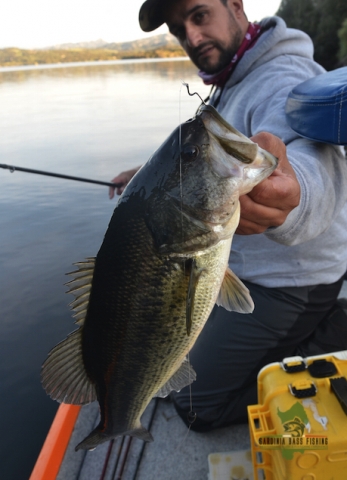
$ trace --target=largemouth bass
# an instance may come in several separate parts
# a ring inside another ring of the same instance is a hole
[[[239,221],[239,196],[248,192],[276,168],[276,159],[233,128],[210,106],[202,106],[195,117],[177,128],[131,180],[119,200],[96,258],[78,263],[69,286],[76,299],[71,303],[79,327],[51,351],[42,369],[42,383],[49,395],[60,402],[83,405],[98,399],[101,416],[100,424],[75,449],[90,449],[119,435],[131,435],[150,442],[153,436],[140,424],[140,418],[153,396],[167,396],[172,390],[178,391],[195,379],[195,372],[185,358],[203,327],[215,303],[239,312],[252,312],[253,303],[248,290],[228,267],[232,238]]]

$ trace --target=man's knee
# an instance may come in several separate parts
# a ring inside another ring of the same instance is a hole
[[[195,395],[192,396],[193,401],[191,406],[189,398],[179,393],[171,393],[171,398],[177,413],[188,427],[197,432],[207,432],[219,428],[223,428],[235,424],[243,423],[247,422],[247,406],[249,398],[249,394],[234,395],[230,397],[222,399],[218,402],[215,398],[212,403],[201,397],[200,402]]]
[[[308,356],[334,352],[334,351],[345,350],[347,349],[347,299],[342,298],[337,300],[327,316],[322,321],[318,326],[313,334],[304,342],[299,346],[297,354],[304,356]]]

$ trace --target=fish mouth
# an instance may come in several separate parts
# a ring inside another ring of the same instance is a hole
[[[263,149],[228,123],[211,105],[202,105],[198,110],[197,114],[201,119],[207,131],[210,141],[212,164],[215,173],[222,177],[234,177],[246,180],[243,190],[249,190],[256,184],[271,174],[273,170],[277,167],[278,159],[270,153]]]

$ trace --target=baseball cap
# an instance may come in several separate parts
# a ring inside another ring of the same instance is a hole
[[[164,0],[146,0],[141,7],[139,13],[139,23],[142,30],[146,32],[150,32],[161,26],[164,22],[164,5],[168,2]]]

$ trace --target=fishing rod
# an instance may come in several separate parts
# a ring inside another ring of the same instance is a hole
[[[45,171],[31,169],[10,165],[0,164],[0,168],[7,169],[12,173],[16,171],[21,171],[23,172],[36,174],[66,179],[95,184],[107,186],[115,188],[121,187],[124,184],[118,183],[106,182],[90,179],[79,177],[72,176],[49,172]]]

